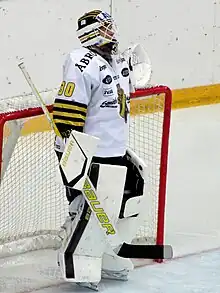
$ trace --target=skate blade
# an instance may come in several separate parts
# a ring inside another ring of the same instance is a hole
[[[82,282],[77,282],[76,284],[81,287],[90,289],[94,291],[98,291],[98,284],[94,283]]]
[[[118,280],[121,281],[128,281],[128,271],[126,270],[124,270],[120,272],[116,272],[104,270],[102,270],[102,279]]]

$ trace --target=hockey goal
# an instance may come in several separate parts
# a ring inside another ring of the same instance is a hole
[[[56,256],[42,268],[42,258],[39,265],[38,260],[46,250],[46,257],[50,257],[50,252],[59,247],[60,241],[58,234],[67,214],[68,207],[63,186],[56,181],[57,160],[53,150],[54,135],[44,115],[35,98],[31,96],[26,96],[0,100],[0,210],[0,265],[7,269],[11,264],[10,260],[14,257],[22,256],[22,262],[29,252],[35,255],[35,265],[38,273],[43,281],[36,285],[36,271],[34,279],[25,275],[25,280],[16,272],[6,270],[4,276],[14,280],[20,280],[19,285],[9,281],[3,284],[3,275],[0,276],[0,287],[4,285],[3,292],[14,292],[36,288],[52,283],[57,282],[56,271]],[[145,160],[149,168],[148,184],[149,188],[149,199],[143,224],[137,232],[136,242],[143,242],[162,244],[164,240],[164,225],[166,182],[168,149],[172,92],[167,86],[156,86],[138,90],[133,95],[131,101],[131,116],[129,138],[129,146],[141,157]],[[55,267],[53,272],[47,272],[47,264],[49,268]],[[48,105],[49,110],[52,111],[52,106]],[[7,262],[2,260],[7,257]],[[30,269],[33,270],[33,262]],[[43,277],[43,271],[47,276]],[[38,254],[39,250],[43,252]]]

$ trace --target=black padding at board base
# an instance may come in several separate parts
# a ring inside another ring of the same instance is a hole
[[[123,243],[117,255],[124,258],[129,258],[144,259],[142,258],[149,259],[171,259],[173,256],[173,251],[172,246],[168,245],[138,245]]]

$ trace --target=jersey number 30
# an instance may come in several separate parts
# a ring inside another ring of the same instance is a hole
[[[75,83],[71,82],[66,83],[64,80],[61,84],[60,88],[58,92],[59,97],[60,96],[64,94],[64,96],[69,97],[71,97],[74,91],[75,87]]]

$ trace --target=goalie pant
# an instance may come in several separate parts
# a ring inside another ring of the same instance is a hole
[[[65,279],[74,282],[80,282],[79,276],[76,272],[76,265],[80,266],[79,256],[80,254],[85,267],[87,261],[91,268],[97,271],[102,271],[97,269],[100,264],[94,264],[97,257],[95,250],[96,249],[90,248],[90,251],[85,253],[85,248],[82,243],[84,239],[95,238],[96,246],[98,243],[98,235],[94,233],[93,228],[89,229],[90,219],[88,222],[89,207],[82,196],[80,191],[72,188],[66,187],[66,195],[69,202],[69,215],[64,226],[67,235],[64,237],[63,244],[59,252],[59,259],[65,256],[64,264],[65,268],[63,268]],[[129,243],[132,241],[132,240],[136,230],[136,222],[139,211],[128,213],[126,210],[126,204],[130,199],[139,197],[143,195],[144,185],[144,180],[133,161],[128,153],[122,157],[109,157],[105,158],[97,157],[93,157],[89,172],[89,176],[92,183],[96,188],[100,170],[102,165],[123,166],[127,168],[127,172],[124,187],[124,192],[117,215],[117,228],[122,240]],[[130,259],[125,259],[120,257],[116,258],[112,251],[105,247],[101,262],[102,269],[105,271],[111,272],[129,271],[133,269],[133,265]],[[87,276],[87,281],[92,282],[97,282],[98,276]],[[90,260],[86,260],[85,254],[91,255]],[[55,152],[60,160],[62,153]],[[119,247],[114,250],[119,252]],[[138,162],[136,166],[140,166],[140,162]],[[91,235],[91,231],[93,231],[93,235]]]

